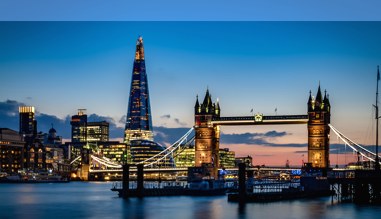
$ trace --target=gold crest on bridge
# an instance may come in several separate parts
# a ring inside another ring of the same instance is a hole
[[[259,113],[255,115],[254,118],[255,122],[263,122],[263,114],[259,114]]]

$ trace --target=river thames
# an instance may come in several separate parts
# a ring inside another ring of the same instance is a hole
[[[381,218],[381,206],[360,206],[352,204],[343,204],[331,203],[331,198],[307,199],[269,203],[251,203],[240,206],[236,203],[229,203],[226,196],[210,197],[152,197],[140,199],[134,198],[127,200],[118,198],[117,194],[110,191],[113,183],[107,182],[72,182],[68,183],[34,184],[0,184],[0,219],[16,219],[20,218],[37,219],[68,218],[72,219],[81,218],[172,218],[180,219],[201,218],[215,219],[224,218],[228,219],[235,218],[261,218],[265,219],[276,218],[332,218]]]

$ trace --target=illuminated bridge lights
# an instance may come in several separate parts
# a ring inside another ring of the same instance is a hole
[[[308,115],[284,115],[270,116],[266,116],[261,114],[257,114],[253,116],[228,117],[223,117],[213,118],[211,123],[214,125],[246,125],[250,124],[257,125],[281,124],[307,124],[308,120]]]

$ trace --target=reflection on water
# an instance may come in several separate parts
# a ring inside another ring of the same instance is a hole
[[[153,197],[140,199],[136,198],[125,200],[118,198],[116,193],[110,191],[111,183],[101,183],[71,182],[67,184],[0,184],[0,218],[26,218],[30,219],[59,218],[136,218],[140,219],[151,218],[178,218],[182,219],[199,218],[217,219],[224,218],[261,218],[265,219],[276,218],[347,218],[369,218],[381,215],[381,207],[357,206],[350,204],[331,204],[330,198],[324,198],[312,200],[301,200],[267,203],[256,203],[240,204],[227,202],[227,197],[223,196],[217,197]]]

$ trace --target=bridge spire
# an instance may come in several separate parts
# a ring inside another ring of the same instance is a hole
[[[320,108],[320,110],[323,104],[321,103],[323,103],[321,91],[320,85],[320,81],[319,80],[319,85],[315,101],[315,108]]]
[[[309,95],[308,106],[308,111],[312,111],[314,109],[312,97],[312,93],[310,89]]]
[[[326,89],[325,91],[324,100],[323,101],[324,105],[324,109],[328,111],[329,112],[330,111],[330,107],[329,94],[328,95]]]
[[[200,106],[198,98],[198,94],[196,97],[195,111],[195,115],[196,114],[200,113],[201,109],[200,111]]]

